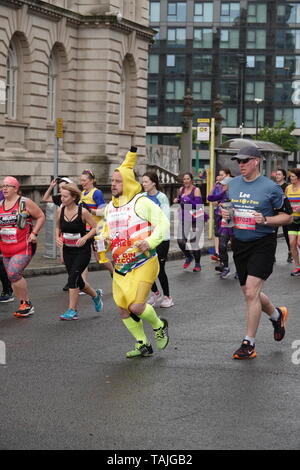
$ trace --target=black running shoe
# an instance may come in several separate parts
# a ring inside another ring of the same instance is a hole
[[[279,313],[279,317],[277,321],[275,321],[271,319],[269,320],[272,322],[274,330],[274,340],[276,341],[280,341],[284,338],[285,334],[285,330],[288,314],[288,310],[286,307],[282,306],[283,307],[276,307],[276,309]]]
[[[237,360],[248,359],[252,359],[256,357],[255,345],[252,346],[248,340],[244,339],[242,343],[240,348],[238,350],[237,349],[233,355],[233,359],[239,359]]]
[[[67,282],[66,284],[63,288],[62,290],[66,292],[67,291],[69,290],[69,287]]]

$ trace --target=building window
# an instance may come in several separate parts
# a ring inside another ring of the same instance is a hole
[[[185,82],[182,80],[167,80],[166,85],[166,99],[171,100],[182,100],[184,96],[185,92]]]
[[[276,75],[279,76],[287,78],[291,78],[295,76],[299,76],[300,74],[300,56],[276,56],[275,63],[275,67]]]
[[[294,121],[296,125],[296,127],[300,127],[300,109],[298,108],[275,108],[274,113],[274,118],[275,124],[280,122],[281,121],[285,121],[286,123],[290,123]]]
[[[167,126],[180,126],[182,122],[182,118],[183,106],[168,106],[166,107],[165,124]]]
[[[212,29],[204,28],[201,29],[199,28],[195,29],[194,30],[194,34],[193,47],[198,48],[212,48],[213,42],[213,33]]]
[[[236,127],[237,125],[237,108],[228,108],[226,107],[221,110],[220,114],[223,116],[224,120],[222,124],[223,126],[230,127]]]
[[[277,82],[275,83],[275,87],[274,100],[281,103],[286,104],[290,104],[292,101],[292,95],[294,91],[291,85],[291,82],[287,81],[285,82]]]
[[[202,118],[202,119],[211,118],[211,108],[207,106],[200,106],[202,107],[193,106],[193,114],[194,112],[193,119],[193,125],[196,126],[198,125],[197,119]]]
[[[254,101],[254,98],[259,98],[264,99],[265,93],[264,94],[265,86],[264,82],[260,81],[250,82],[252,81],[247,81],[245,87],[245,100],[248,101]]]
[[[257,113],[256,115],[257,109],[255,108],[248,108],[248,106],[245,110],[245,117],[244,126],[247,127],[256,127],[256,119]],[[263,124],[264,120],[264,110],[261,106],[258,110],[258,124]]]
[[[298,30],[289,29],[287,30],[280,30],[276,31],[276,42],[275,46],[282,49],[300,49],[300,29]]]
[[[237,80],[223,80],[219,82],[219,87],[220,95],[221,99],[225,102],[229,102],[232,104],[236,104],[238,100],[238,84]]]
[[[246,69],[246,74],[247,76],[252,75],[265,75],[265,56],[249,56],[251,55],[247,56]]]
[[[193,73],[201,73],[210,74],[212,71],[212,55],[204,55],[195,54],[192,58],[192,67]]]
[[[251,30],[247,32],[247,48],[252,49],[265,49],[266,47],[266,31],[264,30]]]
[[[277,22],[280,23],[295,24],[299,24],[300,22],[300,4],[298,3],[292,2],[288,2],[286,3],[278,4],[277,7]]]
[[[47,109],[47,119],[52,122],[55,120],[56,110],[56,90],[57,72],[54,59],[53,58],[52,53],[49,60],[48,69],[48,76],[47,99],[48,104]]]
[[[158,145],[158,135],[154,134],[147,134],[146,137],[146,144],[149,145]]]
[[[220,48],[238,48],[239,46],[239,31],[237,30],[231,29],[222,29],[220,32]]]
[[[236,57],[237,56],[227,55],[221,55],[219,59],[219,69],[223,76],[224,75],[231,75],[238,76],[239,68],[239,63]]]
[[[151,80],[151,78],[148,82],[148,98],[157,98],[158,96],[158,80]]]
[[[169,73],[175,73],[179,74],[181,73],[185,73],[185,55],[173,54],[168,54],[166,57],[166,72]]]
[[[160,2],[150,2],[150,22],[152,23],[159,22],[160,20]]]
[[[157,125],[158,123],[158,107],[156,106],[148,106],[148,113],[147,122],[149,126]]]
[[[240,16],[240,5],[239,3],[227,2],[225,3],[221,3],[220,21],[223,22],[234,22],[238,20]]]
[[[18,62],[16,49],[13,43],[11,43],[8,51],[6,75],[6,114],[9,119],[17,119],[17,92],[18,70]]]
[[[248,6],[247,19],[248,23],[265,23],[267,18],[267,5],[264,3],[249,3]]]
[[[149,74],[158,74],[159,72],[159,55],[157,54],[150,54],[149,57]]]
[[[194,22],[212,22],[213,20],[213,3],[211,2],[200,2],[202,3],[195,2],[194,7]]]
[[[193,83],[193,87],[192,94],[194,99],[197,100],[210,100],[211,98],[211,82],[206,80],[196,81],[194,79]]]
[[[184,28],[168,28],[167,36],[168,46],[170,47],[181,46],[185,46],[186,42],[186,29]]]
[[[186,3],[184,2],[169,2],[168,5],[168,15],[167,17],[168,21],[175,21],[173,22],[180,21],[186,21]]]

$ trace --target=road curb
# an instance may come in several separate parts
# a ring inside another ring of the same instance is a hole
[[[65,265],[61,264],[54,266],[46,266],[35,267],[31,268],[30,266],[24,270],[24,277],[27,278],[45,275],[54,275],[64,273],[66,273]],[[170,250],[168,256],[168,260],[176,260],[183,259],[183,254],[179,249],[177,250]],[[95,261],[91,261],[89,265],[89,271],[97,271],[106,270],[103,266]],[[207,255],[214,246],[208,246],[201,249],[202,255]]]

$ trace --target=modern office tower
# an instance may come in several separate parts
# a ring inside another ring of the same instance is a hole
[[[295,121],[297,127],[295,134],[300,136],[300,1],[274,0],[243,0],[237,1],[211,0],[164,0],[158,1],[150,0],[150,24],[157,32],[154,44],[150,48],[148,88],[148,141],[152,143],[171,144],[175,142],[174,137],[181,124],[184,94],[189,87],[193,95],[194,126],[198,118],[212,117],[213,102],[219,94],[223,104],[223,132],[232,137],[242,134],[246,137],[255,134],[257,125],[275,124],[282,120],[288,123]]]

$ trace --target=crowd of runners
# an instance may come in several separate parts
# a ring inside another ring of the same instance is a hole
[[[60,320],[69,321],[78,319],[79,294],[89,295],[97,313],[103,309],[103,291],[92,287],[88,282],[88,269],[92,250],[97,261],[103,263],[112,279],[112,294],[124,325],[135,340],[134,348],[126,353],[127,358],[153,355],[151,340],[145,336],[143,321],[150,322],[158,351],[165,349],[169,343],[168,320],[158,317],[155,307],[169,308],[174,305],[166,269],[170,240],[170,206],[168,197],[161,190],[157,174],[149,170],[142,177],[142,185],[137,181],[134,171],[138,150],[132,146],[121,165],[113,172],[111,183],[112,200],[107,205],[101,190],[96,187],[96,179],[92,170],[84,170],[79,179],[82,190],[68,177],[54,179],[41,200],[58,206],[55,237],[68,277],[64,290],[69,292],[67,310],[59,316]],[[287,247],[287,263],[294,263],[291,276],[300,276],[299,248],[300,244],[300,169],[289,170],[289,174],[283,169],[277,169],[275,181],[261,175],[261,154],[255,146],[244,147],[233,159],[237,161],[241,176],[233,177],[227,168],[220,170],[213,188],[206,198],[214,205],[214,253],[211,260],[218,262],[214,270],[221,280],[231,275],[228,248],[231,244],[236,278],[239,282],[246,302],[246,330],[241,345],[233,354],[233,359],[251,359],[256,357],[255,338],[262,311],[268,315],[274,329],[274,340],[281,341],[284,337],[288,311],[286,306],[275,307],[262,291],[264,282],[272,272],[275,259],[277,231],[282,227]],[[35,312],[23,273],[35,253],[38,235],[45,222],[44,213],[34,201],[21,195],[19,180],[8,175],[2,182],[0,194],[0,275],[3,288],[0,303],[17,300],[19,304],[13,315],[19,318],[28,317]],[[177,243],[184,256],[183,270],[193,263],[193,273],[201,272],[201,248],[203,244],[204,226],[208,219],[199,188],[194,184],[192,174],[186,172],[183,176],[183,184],[173,202],[178,204]],[[111,251],[112,262],[102,254]]]

